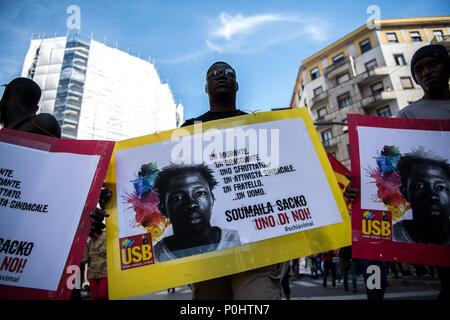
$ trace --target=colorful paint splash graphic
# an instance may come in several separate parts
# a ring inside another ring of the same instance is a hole
[[[380,153],[375,157],[376,161],[376,168],[374,169],[370,168],[365,170],[368,172],[368,176],[374,179],[378,190],[376,195],[372,200],[376,202],[382,202],[387,209],[392,215],[392,220],[396,221],[402,217],[410,208],[409,204],[403,197],[399,188],[401,184],[400,176],[395,170],[396,164],[401,155],[399,148],[396,146],[384,146]]]
[[[132,204],[132,208],[134,209],[135,215],[133,223],[136,226],[142,226],[151,234],[153,241],[157,241],[159,237],[163,234],[165,230],[170,224],[170,220],[164,217],[160,212],[158,208],[159,199],[157,193],[153,191],[153,182],[158,172],[158,166],[152,162],[151,163],[142,165],[137,177],[132,181],[134,189],[134,192],[125,196],[126,202]]]

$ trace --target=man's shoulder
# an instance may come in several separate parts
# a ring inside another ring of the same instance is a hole
[[[209,111],[197,117],[188,119],[180,126],[182,127],[192,125],[196,122],[199,122],[197,121],[204,122],[209,120],[205,120],[208,118]]]
[[[412,103],[399,111],[395,117],[397,118],[420,119],[450,119],[450,100],[435,100],[421,99]]]
[[[392,234],[393,240],[393,241],[400,242],[405,242],[412,243],[414,242],[411,238],[406,229],[407,220],[403,220],[394,224],[392,229],[393,235]]]
[[[416,112],[415,110],[424,106],[422,99],[420,99],[408,105],[402,109],[397,113],[395,117],[398,118],[413,118],[413,117]]]
[[[247,113],[237,109],[236,110],[228,112],[211,112],[209,111],[205,113],[198,117],[189,119],[184,122],[181,126],[182,127],[190,125],[192,125],[196,122],[205,122],[209,121],[222,119],[241,115],[246,115]]]
[[[22,131],[44,135],[54,137],[61,138],[61,130],[60,126],[58,122],[54,116],[48,113],[39,113],[41,114],[34,115],[29,118],[19,126],[15,129]]]
[[[237,230],[233,230],[224,228],[221,228],[221,236],[222,240],[231,241],[236,241],[236,240],[240,241],[239,233]]]
[[[58,122],[54,116],[48,113],[40,113],[34,117],[35,124],[37,124],[40,128],[45,129],[45,131],[56,137],[60,138],[61,136],[61,130],[60,126]]]

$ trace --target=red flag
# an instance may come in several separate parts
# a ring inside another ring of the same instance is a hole
[[[340,188],[342,192],[344,192],[346,187],[349,183],[350,181],[346,176],[346,175],[350,176],[351,172],[340,162],[330,153],[327,153],[327,155],[333,170],[338,182]],[[349,212],[351,216],[351,202],[346,201],[347,207],[349,211]]]

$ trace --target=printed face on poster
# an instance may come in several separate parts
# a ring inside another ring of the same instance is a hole
[[[382,121],[377,118],[352,115],[352,136],[357,139],[351,140],[352,156],[352,169],[359,173],[361,194],[357,218],[353,222],[354,239],[356,239],[356,255],[361,250],[374,259],[384,259],[414,263],[449,265],[450,241],[450,179],[449,175],[450,143],[449,121],[394,119],[386,119]],[[358,157],[352,154],[358,150]]]
[[[55,292],[55,299],[63,296],[56,293],[61,287],[61,280],[80,222],[101,158],[104,167],[104,159],[98,154],[79,154],[71,152],[50,152],[53,145],[64,144],[63,140],[54,139],[48,142],[49,150],[40,150],[10,143],[0,142],[0,154],[5,155],[0,158],[0,214],[2,222],[0,229],[0,285],[15,287],[20,291],[11,292],[8,298],[51,297],[43,291]],[[40,143],[39,136],[32,135],[29,141],[34,141],[33,138]],[[3,293],[9,292],[12,288],[2,287]],[[26,289],[33,289],[36,294],[31,296]],[[109,143],[110,147],[108,159],[112,151],[113,143]],[[20,138],[26,140],[28,136]],[[78,143],[79,146],[87,143]]]
[[[116,258],[111,269],[121,272],[127,271],[142,274],[145,270],[156,277],[163,265],[178,266],[178,273],[182,274],[189,270],[188,278],[176,280],[187,282],[205,280],[200,272],[192,271],[192,262],[201,264],[199,271],[209,267],[216,268],[215,277],[252,268],[241,260],[247,255],[263,265],[288,260],[289,255],[295,258],[294,248],[302,250],[292,243],[285,250],[286,259],[277,261],[277,256],[254,257],[260,253],[256,247],[264,248],[269,254],[271,241],[278,241],[286,236],[307,232],[318,235],[326,226],[342,226],[348,223],[348,213],[323,149],[318,152],[316,140],[311,139],[310,123],[297,112],[285,112],[281,118],[274,118],[274,113],[239,117],[238,126],[231,121],[218,121],[214,127],[202,123],[202,128],[179,129],[170,133],[171,139],[164,139],[163,134],[141,138],[142,142],[128,141],[118,142],[114,154],[115,191],[117,204],[117,238],[108,238],[108,247]],[[312,236],[304,250],[309,251],[316,246],[333,246],[325,240]],[[153,291],[176,285],[161,281],[157,284],[148,283],[143,290]],[[347,242],[344,231],[344,237],[338,241]],[[150,144],[151,139],[160,141]]]

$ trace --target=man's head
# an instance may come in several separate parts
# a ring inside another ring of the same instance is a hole
[[[10,119],[9,119],[13,113],[18,113],[26,115],[34,115],[38,109],[38,105],[41,95],[41,89],[33,80],[21,77],[13,80],[8,84],[6,86],[1,100],[0,101],[0,121],[6,127],[8,126]]]
[[[448,82],[450,75],[450,58],[445,46],[433,44],[422,47],[416,51],[411,61],[411,73],[416,83],[419,84],[427,95],[432,96],[441,92],[443,88],[448,88]]]
[[[201,230],[209,226],[214,198],[212,191],[217,184],[211,169],[205,165],[170,165],[162,169],[155,178],[154,185],[154,191],[158,193],[159,197],[159,202],[158,207],[163,216],[168,217],[175,228],[183,228],[193,232]]]
[[[413,218],[419,225],[424,227],[431,224],[444,224],[448,225],[450,216],[450,166],[446,160],[426,153],[421,149],[400,157],[395,169],[399,174],[401,178],[401,185],[400,190],[405,199],[410,203],[412,210]]]
[[[206,74],[206,83],[205,90],[209,97],[210,102],[211,106],[219,104],[226,105],[231,105],[235,108],[236,94],[238,90],[238,84],[236,80],[236,74],[234,69],[228,64],[224,62],[216,62],[209,68]]]

